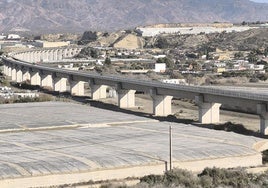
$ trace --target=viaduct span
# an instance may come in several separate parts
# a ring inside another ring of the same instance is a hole
[[[261,94],[256,91],[245,91],[197,86],[188,86],[171,84],[127,78],[126,77],[94,74],[83,72],[49,67],[38,64],[33,64],[34,62],[51,61],[59,61],[65,58],[75,56],[82,48],[69,48],[67,49],[61,49],[43,50],[22,52],[10,54],[11,57],[1,57],[4,64],[4,74],[10,77],[14,81],[20,83],[27,80],[30,80],[31,85],[38,85],[42,87],[48,87],[55,91],[62,92],[69,92],[73,95],[81,96],[85,95],[84,84],[88,82],[91,90],[91,99],[96,100],[106,97],[106,90],[108,85],[116,89],[118,98],[118,105],[122,108],[130,108],[135,107],[135,91],[142,91],[151,95],[153,102],[153,113],[157,116],[166,116],[171,114],[171,101],[173,97],[178,98],[194,99],[199,108],[199,121],[204,124],[217,123],[219,122],[221,104],[242,109],[246,109],[259,115],[260,119],[260,133],[268,135],[268,94],[264,93]],[[67,87],[68,83],[70,87]]]

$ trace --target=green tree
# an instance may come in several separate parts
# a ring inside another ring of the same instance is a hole
[[[254,63],[257,62],[258,59],[256,53],[252,52],[251,51],[248,55],[248,60],[250,63]]]
[[[266,58],[268,55],[268,47],[266,47],[264,51],[264,54]]]
[[[234,55],[235,58],[238,59],[244,57],[244,53],[240,51],[238,53],[237,51]]]
[[[95,49],[96,48],[91,48],[90,51],[90,56],[93,58],[98,58],[99,54],[99,50]]]
[[[107,66],[111,66],[111,59],[108,57],[107,56],[104,62],[104,65]]]
[[[172,69],[173,69],[175,64],[174,63],[174,62],[171,58],[167,57],[163,57],[165,58],[158,58],[156,62],[159,63],[165,63],[167,68]]]
[[[161,37],[157,39],[155,46],[161,49],[169,48],[170,47],[169,43],[167,39],[163,37]]]

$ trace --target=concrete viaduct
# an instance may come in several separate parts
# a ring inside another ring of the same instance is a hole
[[[14,81],[20,83],[30,79],[31,85],[38,85],[42,87],[47,87],[51,88],[55,91],[61,92],[69,92],[73,95],[81,96],[85,96],[84,84],[88,81],[91,91],[91,99],[96,100],[106,97],[106,90],[108,85],[116,89],[118,97],[118,104],[120,108],[130,108],[135,107],[135,91],[142,91],[151,95],[153,102],[153,113],[157,116],[166,116],[171,114],[171,101],[173,97],[178,98],[186,98],[194,100],[199,108],[199,121],[203,124],[218,123],[220,115],[220,105],[224,104],[235,108],[246,109],[260,116],[260,132],[266,136],[268,133],[268,93],[261,94],[256,91],[244,91],[197,86],[188,86],[162,83],[154,81],[147,81],[117,76],[108,76],[83,72],[49,67],[32,63],[46,60],[49,61],[59,61],[65,58],[75,56],[82,48],[74,48],[72,49],[59,49],[32,51],[9,54],[12,57],[3,57],[2,59],[4,66],[4,74],[10,77]],[[67,91],[67,84],[71,88]]]

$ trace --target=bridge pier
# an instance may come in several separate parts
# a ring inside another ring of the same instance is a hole
[[[16,81],[17,71],[15,66],[12,66],[11,71],[11,79],[12,81]]]
[[[22,70],[22,81],[26,81],[29,80],[30,82],[30,75],[29,70],[24,70],[26,69]]]
[[[16,70],[16,81],[17,83],[21,83],[23,80],[23,75],[22,68],[21,67],[17,67]]]
[[[4,75],[8,75],[8,67],[5,63],[4,66],[4,73],[3,71]]]
[[[204,97],[201,95],[195,97],[195,100],[199,108],[199,122],[203,124],[219,123],[220,121],[220,108],[221,104],[220,103],[216,103],[204,102]]]
[[[70,79],[69,78],[70,89],[71,95],[80,96],[84,96],[85,94],[85,90],[84,88],[85,82],[81,81],[74,81]]]
[[[48,74],[42,74],[41,77],[41,87],[48,87],[52,89],[53,89],[53,84],[52,75]]]
[[[257,104],[257,113],[259,114],[260,118],[260,133],[264,135],[268,135],[268,117],[267,104]]]
[[[158,95],[156,89],[152,89],[151,91],[150,89],[150,94],[152,98],[153,102],[153,114],[156,116],[167,116],[171,114],[172,114],[171,101],[173,97],[174,96],[162,95]]]
[[[62,92],[66,92],[67,90],[67,78],[57,77],[53,77],[53,84],[54,82],[53,87],[54,91]]]
[[[39,72],[40,71],[30,71],[30,84],[32,85],[36,85],[40,86],[41,84],[41,78]]]
[[[12,76],[12,66],[10,64],[8,67],[8,72],[7,76],[10,77]]]
[[[91,96],[92,100],[100,100],[98,99],[106,98],[107,96],[106,92],[107,86],[105,85],[97,85],[94,83],[94,79],[91,79],[90,82]]]
[[[118,102],[118,106],[121,108],[131,108],[135,107],[135,94],[136,90],[129,90],[119,89],[118,87],[117,92]]]

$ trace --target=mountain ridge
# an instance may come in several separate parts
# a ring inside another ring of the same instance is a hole
[[[268,21],[268,4],[262,3],[257,3],[247,0],[227,0],[223,1],[219,0],[136,0],[129,1],[115,0],[81,0],[79,1],[71,0],[3,0],[0,3],[0,31],[9,31],[15,28],[22,28],[31,30],[33,32],[55,32],[59,31],[66,32],[81,32],[87,30],[93,30],[112,31],[122,29],[126,29],[151,24],[166,23],[207,22],[230,22],[255,21]]]

